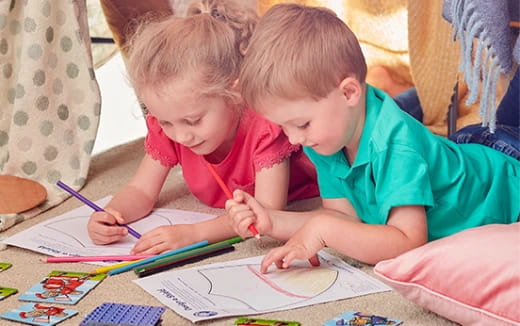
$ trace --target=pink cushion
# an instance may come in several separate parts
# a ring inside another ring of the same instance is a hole
[[[394,258],[380,262],[374,268],[374,273],[406,298],[438,314],[463,325],[520,325],[520,222],[508,225],[489,225],[466,230],[445,238],[431,242]]]

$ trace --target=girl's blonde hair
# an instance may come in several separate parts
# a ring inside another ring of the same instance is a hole
[[[364,84],[367,67],[358,40],[350,29],[330,9],[305,6],[297,4],[278,4],[269,9],[260,20],[256,28],[247,53],[244,59],[239,77],[242,95],[246,102],[254,108],[267,100],[276,98],[290,100],[310,98],[316,100],[324,98],[347,77],[353,77]]]
[[[244,54],[257,21],[258,17],[255,11],[232,0],[198,0],[192,2],[188,9],[186,17],[177,17],[171,16],[155,21],[145,21],[140,24],[127,44],[128,54],[127,69],[130,81],[138,96],[143,89],[154,89],[158,91],[163,91],[165,86],[174,81],[187,80],[195,84],[197,92],[196,96],[222,96],[235,99],[240,97],[234,88]]]

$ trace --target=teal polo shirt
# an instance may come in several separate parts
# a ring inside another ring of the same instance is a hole
[[[357,154],[351,166],[342,151],[326,156],[318,154],[311,147],[305,147],[304,151],[316,167],[321,198],[347,198],[353,206],[362,222],[370,224],[386,224],[390,210],[394,207],[409,205],[421,205],[425,207],[428,227],[428,240],[433,240],[450,235],[467,228],[494,223],[506,224],[516,222],[520,214],[520,162],[515,159],[489,147],[478,144],[457,144],[445,138],[433,134],[426,127],[399,108],[392,98],[381,91],[368,85],[366,96],[366,118]]]

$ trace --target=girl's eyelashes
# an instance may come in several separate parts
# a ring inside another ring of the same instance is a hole
[[[191,126],[197,125],[201,120],[200,118],[192,120],[185,119],[185,123]]]
[[[159,120],[159,125],[167,127],[167,126],[171,126],[172,124],[168,121],[161,120],[160,122]]]
[[[310,122],[307,122],[301,125],[298,125],[297,128],[300,129],[305,129],[309,126]]]
[[[193,120],[183,119],[184,123],[190,126],[194,126],[201,122],[201,118]],[[162,127],[169,127],[173,125],[172,123],[168,121],[160,120],[159,123]]]

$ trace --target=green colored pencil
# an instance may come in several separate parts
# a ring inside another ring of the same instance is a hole
[[[227,247],[242,241],[242,237],[236,237],[212,244],[211,244],[198,248],[193,249],[183,252],[167,257],[159,259],[155,261],[138,267],[134,269],[135,274],[139,274],[145,270],[150,269],[167,264],[172,263],[195,256]]]
[[[233,245],[229,245],[225,247],[193,256],[178,260],[173,262],[165,263],[161,265],[154,267],[140,270],[137,274],[139,277],[143,277],[151,275],[165,271],[188,264],[197,262],[211,257],[215,257],[226,253],[234,251],[235,247]]]

